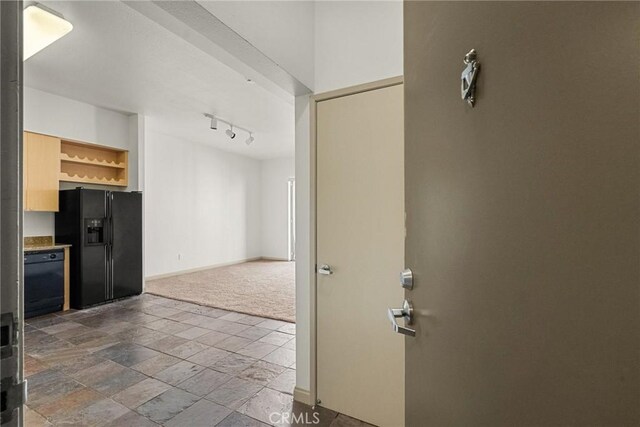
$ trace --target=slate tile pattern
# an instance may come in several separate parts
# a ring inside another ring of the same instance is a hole
[[[27,320],[25,326],[25,371],[29,384],[29,400],[27,404],[25,426],[42,426],[151,427],[155,426],[222,427],[249,426],[253,427],[303,425],[299,420],[313,420],[314,409],[293,401],[292,396],[295,380],[295,325],[151,295],[144,295],[81,311],[69,311]],[[321,426],[367,426],[367,424],[323,408],[316,408]],[[269,416],[274,412],[284,412],[284,416]]]

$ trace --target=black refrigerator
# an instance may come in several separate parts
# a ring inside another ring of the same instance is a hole
[[[138,192],[107,191],[77,188],[72,190],[64,190],[59,193],[59,211],[55,215],[56,242],[71,244],[70,275],[70,303],[72,308],[80,309],[141,293],[143,280],[142,263],[142,194]]]

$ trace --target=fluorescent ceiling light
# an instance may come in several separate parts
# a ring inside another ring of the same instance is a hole
[[[38,5],[31,5],[23,10],[23,61],[29,58],[67,34],[73,29],[73,25],[62,17],[48,11]]]

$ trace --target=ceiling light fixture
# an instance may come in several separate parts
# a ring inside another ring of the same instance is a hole
[[[38,4],[32,4],[23,10],[23,62],[32,56],[69,33],[73,29],[73,25],[62,16]]]
[[[218,124],[217,126],[217,121],[216,117],[212,115],[211,118],[210,129],[215,130],[217,130]]]
[[[230,125],[230,128],[225,132],[230,139],[234,139],[236,135],[235,131],[234,133],[233,130],[233,125]]]
[[[217,130],[218,126],[218,121],[229,125],[229,129],[226,130],[225,133],[230,139],[234,139],[238,134],[233,129],[239,129],[249,134],[245,142],[247,146],[251,145],[255,140],[252,130],[235,125],[230,122],[212,114],[204,113],[204,116],[211,120],[210,129]]]

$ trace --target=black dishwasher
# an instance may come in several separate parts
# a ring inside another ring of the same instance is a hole
[[[64,250],[52,250],[27,253],[24,257],[24,312],[25,318],[28,318],[62,310],[64,299]]]

